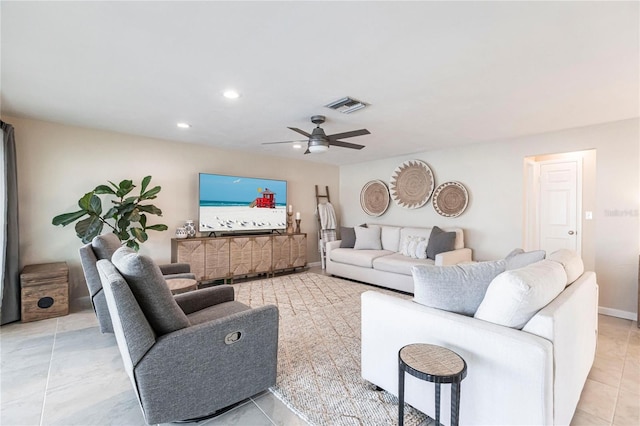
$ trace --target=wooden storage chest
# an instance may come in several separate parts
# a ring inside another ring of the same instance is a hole
[[[45,264],[29,265],[25,266],[21,274],[21,322],[27,322],[45,319],[60,316],[67,315],[69,311],[69,300],[68,269],[66,262],[58,262]]]

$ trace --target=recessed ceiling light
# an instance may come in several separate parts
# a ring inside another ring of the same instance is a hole
[[[185,122],[179,122],[178,124],[177,122],[177,127],[181,128],[186,129],[191,127],[191,125]]]
[[[240,94],[237,91],[233,90],[228,90],[223,93],[223,95],[224,97],[230,99],[235,99],[239,98]]]
[[[292,145],[294,149],[301,149],[302,147],[303,146],[299,143],[295,143]]]

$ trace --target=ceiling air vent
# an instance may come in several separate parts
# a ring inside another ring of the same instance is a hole
[[[347,114],[364,108],[368,105],[365,103],[349,97],[346,97],[330,103],[325,106],[331,109]]]

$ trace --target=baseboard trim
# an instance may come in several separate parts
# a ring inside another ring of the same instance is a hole
[[[624,311],[616,309],[609,308],[603,307],[598,307],[598,313],[601,314],[620,318],[625,319],[632,320],[632,321],[637,319],[637,314],[633,312]]]

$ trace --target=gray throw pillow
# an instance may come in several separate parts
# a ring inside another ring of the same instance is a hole
[[[468,316],[473,316],[481,303],[489,285],[495,277],[505,271],[505,260],[493,261],[454,265],[448,266],[420,265],[411,267],[414,283],[414,301],[423,305]]]
[[[110,260],[117,249],[121,248],[121,241],[115,233],[109,233],[94,237],[91,243],[93,249],[97,259],[105,259]]]
[[[521,249],[515,249],[505,258],[506,264],[506,270],[512,270],[521,268],[533,263],[535,263],[545,259],[546,253],[544,250],[540,250],[525,252]]]
[[[441,253],[446,252],[453,250],[455,245],[456,232],[446,232],[435,225],[432,229],[427,247],[427,258],[430,259],[435,260],[436,255]]]
[[[148,257],[140,254],[127,247],[122,247],[113,254],[112,262],[126,280],[150,325],[159,336],[190,326],[189,320],[177,304],[166,283],[158,266]]]
[[[346,227],[341,227],[340,236],[341,234],[341,239],[340,248],[354,248],[356,236],[355,238],[355,232],[354,228]]]

